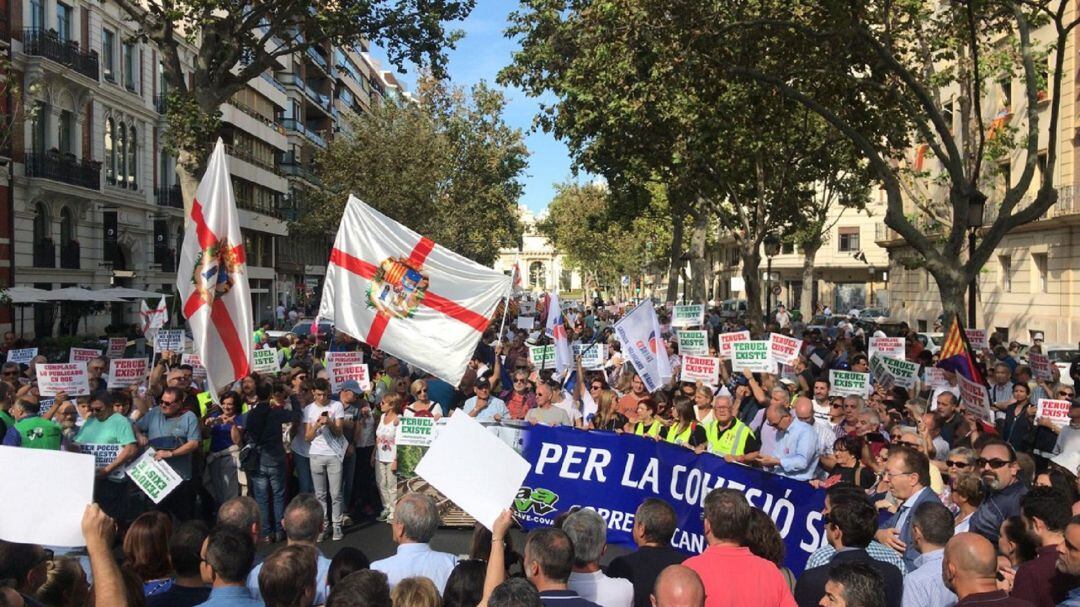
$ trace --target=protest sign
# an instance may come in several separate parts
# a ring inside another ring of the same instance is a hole
[[[363,363],[359,364],[352,363],[348,364],[337,364],[327,367],[332,393],[339,393],[346,382],[351,381],[356,381],[362,390],[366,391],[370,389],[370,378],[368,372],[368,365]]]
[[[279,370],[279,363],[278,350],[275,348],[262,348],[253,351],[253,371],[261,373],[277,373]]]
[[[938,367],[926,367],[924,370],[924,377],[923,381],[929,386],[933,388],[947,388],[951,386],[945,376],[945,370]]]
[[[989,345],[987,331],[986,329],[964,329],[965,334],[972,348],[980,350],[989,350]]]
[[[956,376],[960,390],[961,398],[961,402],[965,409],[989,424],[994,424],[994,415],[992,409],[988,390],[986,386],[969,380],[958,373]]]
[[[95,359],[101,356],[102,352],[96,349],[71,347],[69,351],[69,363],[75,363],[80,362],[84,363]]]
[[[877,356],[877,357],[893,378],[895,385],[906,388],[910,387],[915,383],[918,372],[919,364],[886,356]]]
[[[769,356],[769,342],[764,340],[753,340],[751,341],[738,341],[731,344],[732,352],[732,369],[735,373],[747,370],[754,372],[771,372],[775,367]]]
[[[38,414],[41,416],[45,416],[55,403],[55,397],[51,397],[49,398],[40,398],[38,402],[39,410]]]
[[[831,369],[830,372],[830,396],[844,396],[853,395],[863,397],[867,396],[867,389],[869,382],[869,373],[864,373]]]
[[[515,517],[527,529],[552,526],[559,515],[582,506],[594,508],[607,522],[607,542],[633,548],[634,511],[645,498],[661,498],[672,506],[676,515],[676,531],[670,546],[690,554],[701,553],[707,546],[703,531],[701,504],[706,494],[714,488],[733,488],[745,493],[751,505],[762,509],[775,521],[786,546],[785,565],[797,575],[801,573],[809,556],[824,542],[822,515],[824,492],[812,488],[809,484],[725,461],[711,454],[696,455],[691,450],[641,437],[608,433],[587,433],[568,428],[550,428],[537,425],[525,430],[522,455],[530,464],[529,472],[512,505]]]
[[[574,344],[574,353],[575,357],[582,356],[582,367],[586,370],[601,370],[606,360],[606,345],[598,343],[593,344]]]
[[[518,329],[529,330],[533,330],[535,321],[533,317],[529,316],[518,316],[516,325]]]
[[[696,330],[678,330],[677,335],[679,354],[683,355],[702,356],[708,356],[709,350],[706,331]]]
[[[1029,352],[1028,357],[1032,372],[1036,379],[1047,381],[1052,381],[1052,364],[1046,355]]]
[[[109,358],[122,358],[127,348],[127,339],[124,337],[112,337],[108,339],[108,345],[107,354]]]
[[[701,326],[704,321],[704,304],[691,304],[689,305],[676,305],[673,309],[671,319],[671,327],[688,327]]]
[[[800,354],[802,346],[802,340],[790,337],[777,333],[771,333],[769,340],[769,355],[772,360],[778,363],[782,363],[788,365],[793,365]]]
[[[463,510],[490,530],[498,516],[515,497],[531,466],[505,442],[470,416],[459,411],[452,416],[415,469],[416,473]],[[499,462],[493,467],[491,462]]]
[[[60,393],[64,393],[71,397],[90,394],[86,363],[61,363],[53,364],[37,363],[36,368],[36,373],[40,396],[55,396]]]
[[[205,380],[207,376],[207,372],[204,365],[202,364],[201,359],[198,354],[192,354],[186,353],[181,355],[181,365],[190,365],[192,368],[192,372],[193,378],[200,380]]]
[[[7,362],[23,364],[28,364],[37,356],[38,350],[35,346],[34,348],[15,349],[8,351]]]
[[[548,345],[544,346],[529,346],[529,358],[534,367],[541,369],[555,369],[555,349],[553,345]]]
[[[906,347],[905,338],[901,337],[870,337],[868,344],[868,354],[870,358],[876,354],[900,360],[904,359],[906,355]]]
[[[154,348],[157,353],[167,351],[177,353],[183,350],[185,343],[185,336],[183,330],[159,330],[156,334],[154,340]]]
[[[748,330],[720,334],[718,338],[718,353],[721,358],[728,359],[732,359],[732,344],[737,342],[750,340],[750,334]]]
[[[4,496],[0,501],[0,538],[8,542],[70,547],[85,545],[81,527],[84,510],[93,501],[94,457],[66,451],[9,447],[0,447],[0,494]]]
[[[706,385],[717,385],[719,382],[719,367],[720,359],[711,357],[703,357],[688,355],[681,356],[682,364],[681,381],[690,382],[702,381]]]
[[[326,366],[330,366],[342,364],[360,364],[364,362],[364,355],[362,351],[352,351],[348,352],[326,352]]]
[[[132,480],[155,504],[159,503],[182,482],[182,478],[164,461],[158,461],[154,459],[155,450],[151,446],[142,455],[126,468],[126,473]]]
[[[526,316],[536,315],[536,302],[527,300],[522,300],[524,301],[519,302],[519,311],[521,315]]]
[[[436,428],[436,420],[432,417],[399,417],[399,422],[397,426],[395,440],[397,446],[429,446],[437,435]]]
[[[78,445],[81,452],[85,454],[94,456],[95,460],[95,470],[103,470],[113,462],[125,445],[115,444],[87,444],[83,443]],[[116,480],[122,480],[125,473],[121,465],[109,475],[109,478]]]
[[[1060,429],[1070,424],[1069,412],[1071,405],[1071,401],[1066,400],[1046,399],[1038,399],[1036,418],[1046,418]]]
[[[147,376],[148,372],[149,362],[147,358],[136,358],[134,359],[114,359],[110,360],[109,373],[107,381],[110,388],[120,388],[138,384],[142,382]]]

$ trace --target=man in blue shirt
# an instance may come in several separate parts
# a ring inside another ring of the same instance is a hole
[[[771,469],[774,473],[798,480],[811,480],[814,476],[818,463],[818,436],[813,427],[793,417],[790,410],[785,405],[773,402],[766,411],[767,424],[777,430],[775,446],[772,450],[773,455],[759,454],[751,460]]]
[[[370,569],[386,573],[391,589],[401,580],[411,577],[425,577],[431,580],[440,593],[444,592],[447,580],[457,563],[457,557],[451,554],[433,551],[428,544],[438,528],[440,521],[437,505],[431,496],[419,493],[408,493],[397,502],[391,524],[393,538],[398,547],[395,555],[372,563]]]
[[[925,502],[941,503],[939,498],[930,487],[930,464],[926,455],[912,447],[894,445],[891,449],[885,468],[885,474],[889,481],[889,491],[899,504],[896,512],[881,527],[875,535],[876,540],[902,554],[907,572],[913,571],[916,567],[915,560],[919,556],[914,544],[914,534],[912,529],[913,515],[916,509]]]
[[[303,493],[294,497],[286,508],[283,518],[283,525],[287,539],[287,546],[307,546],[316,552],[316,572],[314,582],[315,591],[312,605],[323,605],[327,598],[327,583],[330,560],[316,548],[316,539],[324,527],[325,510],[313,494]],[[261,563],[253,568],[247,577],[246,584],[251,596],[257,599],[261,599],[259,575],[265,563]]]
[[[463,411],[472,417],[480,421],[499,421],[510,416],[504,401],[497,397],[491,395],[490,382],[486,376],[478,379],[474,387],[475,396],[466,400],[463,406]]]
[[[954,519],[948,508],[937,502],[922,502],[911,515],[915,547],[920,554],[914,562],[916,568],[905,577],[902,602],[902,607],[952,607],[957,601],[956,595],[945,586],[941,573],[945,546],[954,533]]]
[[[263,603],[253,598],[245,585],[245,579],[255,556],[255,546],[250,534],[230,526],[219,526],[212,531],[202,545],[200,571],[204,582],[212,585],[209,599],[200,605],[204,607],[262,607]]]
[[[184,393],[177,387],[168,387],[163,390],[157,407],[147,410],[141,408],[143,415],[136,423],[136,427],[147,436],[150,446],[155,449],[155,460],[167,462],[183,480],[158,506],[183,522],[193,517],[195,504],[195,488],[192,482],[192,460],[202,438],[198,419],[194,413],[183,409]],[[144,402],[139,398],[138,403]]]

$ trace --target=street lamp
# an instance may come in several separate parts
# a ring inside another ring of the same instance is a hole
[[[764,239],[764,245],[767,258],[767,283],[766,306],[766,312],[767,316],[771,312],[772,306],[772,258],[779,253],[780,247],[780,240],[773,234],[767,234]]]
[[[971,196],[969,202],[967,222],[969,230],[968,238],[969,260],[973,257],[976,245],[976,232],[983,225],[986,201],[986,196],[976,190]],[[968,291],[968,328],[975,328],[976,318],[977,273],[972,266],[972,275]]]

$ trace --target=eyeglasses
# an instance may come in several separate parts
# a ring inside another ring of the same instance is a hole
[[[1059,391],[1057,396],[1062,397],[1071,398],[1075,396],[1075,393],[1071,391]]]
[[[425,388],[418,388],[415,392],[416,394],[427,393],[427,389]]]
[[[20,373],[17,371],[4,371],[1,375],[8,376],[16,376]]]
[[[966,462],[956,461],[947,461],[947,467],[951,468],[955,467],[961,469],[967,468],[970,465]]]
[[[911,441],[895,440],[894,442],[896,445],[909,447],[916,448],[920,446],[919,443]]]
[[[514,382],[514,384],[523,384],[527,383],[527,380],[523,379],[515,379]]]
[[[589,388],[592,390],[599,390],[603,389],[603,386],[601,385],[594,385]]]
[[[988,466],[993,469],[996,470],[1012,463],[1011,461],[995,458],[991,459],[979,458],[975,461],[978,468],[985,468]]]
[[[890,477],[891,478],[897,476],[916,474],[915,472],[899,472],[895,473],[887,471],[886,472],[886,476]]]

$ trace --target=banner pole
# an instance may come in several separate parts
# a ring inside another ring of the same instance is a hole
[[[517,273],[517,264],[516,262],[512,270],[510,287],[504,297],[504,309],[497,338],[499,343],[502,343],[505,326],[509,305],[509,298],[513,288],[513,284],[515,276]]]

